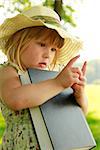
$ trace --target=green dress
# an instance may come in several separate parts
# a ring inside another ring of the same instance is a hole
[[[8,107],[4,102],[3,100],[1,101],[0,99],[0,103],[1,111],[6,123],[6,128],[3,135],[2,140],[1,150],[37,150],[39,149],[38,146],[36,138],[35,131],[34,131],[30,116],[29,109],[25,109],[18,111],[14,111],[9,108]]]

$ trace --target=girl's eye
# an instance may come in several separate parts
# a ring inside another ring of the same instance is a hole
[[[40,43],[41,48],[42,47],[45,47],[45,43]]]
[[[56,50],[56,48],[52,48],[51,51],[55,52]]]

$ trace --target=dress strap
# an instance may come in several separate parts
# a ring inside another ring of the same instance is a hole
[[[16,69],[16,70],[18,74],[18,75],[22,75],[26,72],[21,70],[20,70],[17,64],[10,62],[8,64]]]

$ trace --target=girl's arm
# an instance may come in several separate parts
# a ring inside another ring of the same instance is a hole
[[[74,73],[72,67],[71,69],[72,64],[76,61],[78,57],[76,57],[72,59],[68,64],[61,72],[56,78],[40,82],[40,83],[35,84],[21,85],[19,78],[14,68],[10,67],[5,68],[2,72],[0,76],[1,76],[0,83],[0,93],[1,97],[10,108],[16,110],[20,110],[25,108],[34,107],[42,104],[52,97],[56,95],[62,91],[66,88],[70,87],[77,82],[81,84],[81,82],[78,78],[78,75],[75,71]]]
[[[64,88],[57,83],[55,79],[52,79],[48,80],[35,84],[21,85],[20,78],[19,80],[18,74],[17,74],[15,69],[11,67],[8,67],[4,69],[0,72],[0,96],[3,101],[4,99],[4,101],[8,106],[9,107],[14,110],[20,110],[25,108],[34,107],[40,105],[52,97],[56,95],[61,92]]]

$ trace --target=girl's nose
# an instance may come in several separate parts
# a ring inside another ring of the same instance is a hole
[[[46,58],[50,58],[51,54],[51,49],[49,47],[47,50],[46,48],[43,54],[43,57]]]

